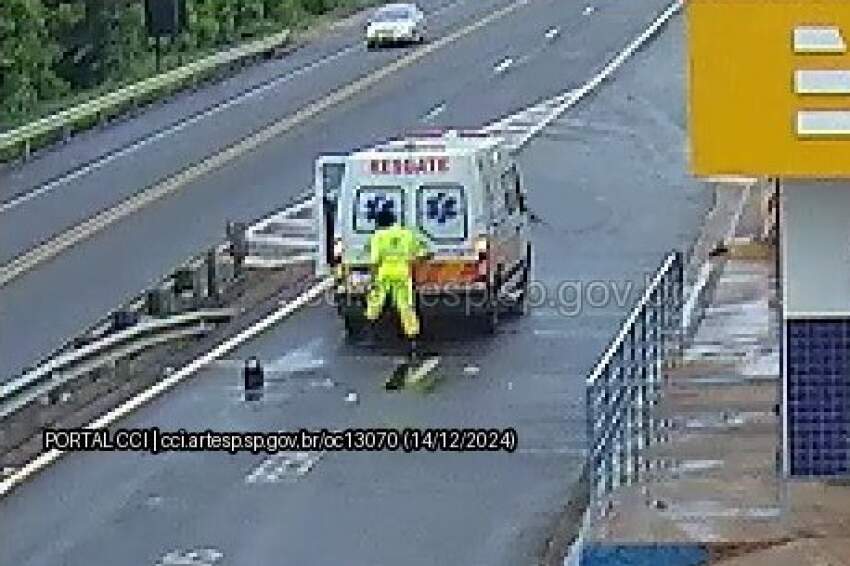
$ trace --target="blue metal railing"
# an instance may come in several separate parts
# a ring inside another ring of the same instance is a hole
[[[674,251],[667,255],[638,302],[632,309],[613,340],[586,378],[587,428],[591,504],[620,486],[633,484],[648,466],[641,454],[642,450],[657,440],[663,424],[652,414],[662,392],[664,367],[681,358],[683,346],[682,318],[684,299],[684,261],[681,252]]]

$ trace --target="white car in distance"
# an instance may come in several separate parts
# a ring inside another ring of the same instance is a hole
[[[382,45],[393,44],[422,43],[425,39],[425,15],[415,4],[405,3],[395,3],[383,6],[375,11],[368,21],[366,28],[366,37],[367,49]]]

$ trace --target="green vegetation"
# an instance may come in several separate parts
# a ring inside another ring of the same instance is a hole
[[[0,130],[12,128],[86,99],[153,75],[156,71],[155,40],[146,36],[144,0],[0,0]],[[161,71],[165,71],[211,53],[285,29],[304,29],[322,15],[351,11],[373,2],[366,0],[187,0],[187,25],[185,31],[177,36],[163,39]]]

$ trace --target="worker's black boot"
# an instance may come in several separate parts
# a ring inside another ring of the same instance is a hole
[[[386,380],[385,385],[385,390],[397,390],[403,387],[407,376],[409,364],[405,362],[398,365],[395,369],[391,377]]]

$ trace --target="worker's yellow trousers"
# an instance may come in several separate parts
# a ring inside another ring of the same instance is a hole
[[[367,297],[366,317],[371,321],[378,320],[388,296],[390,296],[401,320],[404,333],[409,339],[418,336],[420,329],[419,319],[415,311],[412,282],[410,279],[380,278],[372,286]]]

